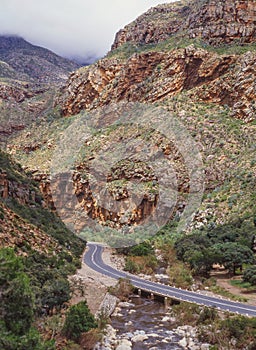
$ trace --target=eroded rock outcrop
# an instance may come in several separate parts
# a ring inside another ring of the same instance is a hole
[[[0,197],[4,199],[8,198],[8,197],[16,199],[19,203],[28,205],[32,202],[35,202],[36,198],[36,194],[34,190],[32,190],[30,185],[28,184],[21,184],[19,181],[15,180],[11,180],[9,179],[7,174],[5,170],[0,169]]]
[[[200,100],[228,105],[234,109],[234,116],[249,121],[255,118],[253,101],[256,97],[255,86],[255,71],[256,53],[248,52],[243,55],[220,55],[191,45],[183,49],[179,49],[169,52],[147,52],[133,55],[126,61],[106,58],[89,67],[81,69],[71,76],[66,85],[62,96],[56,101],[62,105],[62,111],[65,116],[77,114],[84,109],[90,109],[123,100],[129,101],[150,102],[162,101],[183,91],[191,91],[191,96],[196,101]]]
[[[160,5],[151,9],[136,20],[117,33],[112,49],[116,48],[127,42],[139,44],[157,43],[167,39],[174,34],[183,36],[184,37],[201,39],[206,43],[217,45],[221,43],[229,43],[237,40],[243,43],[256,42],[256,3],[252,0],[247,1],[241,0],[223,0],[219,1],[213,0],[192,1],[179,1],[175,3]]]

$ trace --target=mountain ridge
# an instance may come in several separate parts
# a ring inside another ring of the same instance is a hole
[[[65,311],[44,317],[46,313],[65,306],[69,298],[62,299],[69,292],[67,277],[76,272],[84,245],[67,227],[87,240],[106,242],[106,234],[112,245],[124,243],[123,237],[134,243],[130,238],[137,228],[136,244],[145,238],[146,225],[155,214],[161,217],[170,201],[173,209],[168,217],[169,221],[145,245],[139,244],[126,260],[126,269],[154,274],[158,265],[169,275],[170,284],[188,288],[209,288],[212,279],[207,279],[214,263],[223,263],[222,256],[226,258],[226,247],[230,245],[235,262],[232,266],[232,274],[238,268],[253,261],[244,260],[245,251],[254,255],[256,215],[256,121],[255,96],[256,67],[255,22],[249,25],[248,13],[255,13],[256,1],[201,0],[197,1],[184,1],[158,6],[144,14],[117,34],[112,50],[103,58],[91,65],[72,72],[67,81],[58,79],[59,69],[53,77],[53,83],[40,78],[41,71],[58,67],[39,59],[37,70],[28,59],[31,46],[18,49],[20,67],[23,59],[28,64],[17,71],[11,64],[15,59],[10,50],[6,54],[8,63],[0,61],[0,107],[1,123],[0,134],[3,138],[3,147],[11,156],[0,151],[0,247],[11,247],[15,253],[22,256],[36,292],[37,310],[41,313],[40,330],[52,339],[61,337],[61,326],[56,327],[57,318],[63,320]],[[146,111],[145,119],[139,117],[148,106],[160,111],[166,129],[158,130],[155,126],[150,109]],[[227,333],[226,338],[220,338],[232,349],[244,349],[240,328],[236,339]],[[161,204],[161,210],[156,210],[162,195],[160,185],[166,185],[166,175],[170,169],[170,180],[167,184],[174,194],[174,202],[169,191]],[[183,223],[183,213],[190,210],[194,194],[201,195],[189,222]],[[197,315],[186,306],[180,310],[176,320],[188,323],[186,316]],[[186,154],[190,147],[193,155],[200,159],[198,168],[203,176],[199,176]],[[173,124],[169,121],[178,121],[185,134],[168,137]],[[212,339],[212,317],[202,320],[210,323],[209,333],[205,339],[215,347],[218,342]],[[81,347],[65,341],[65,345],[57,344],[57,349]],[[219,253],[217,259],[211,255],[213,244]],[[93,125],[86,134],[80,135],[91,121]],[[199,308],[198,316],[209,312]],[[219,322],[217,334],[224,330]],[[253,337],[249,334],[248,344],[253,342]],[[240,327],[242,320],[233,319]],[[122,125],[123,112],[127,122]],[[231,13],[236,13],[235,22],[231,17]],[[117,230],[121,237],[114,236]],[[133,114],[139,119],[134,121]]]
[[[4,35],[5,36],[0,36],[0,59],[9,65],[15,70],[17,75],[20,74],[21,80],[26,80],[34,82],[47,83],[61,83],[67,79],[68,75],[71,71],[76,70],[80,65],[67,59],[61,57],[47,49],[30,43],[21,37]]]
[[[168,4],[159,5],[151,9],[126,26],[117,33],[114,42],[112,46],[112,50],[127,42],[141,44],[158,43],[167,39],[173,35],[184,37],[191,39],[198,38],[209,44],[216,46],[225,43],[231,43],[238,40],[242,43],[256,42],[256,14],[255,3],[253,0],[245,1],[239,1],[223,0],[219,1],[213,0],[208,0],[192,1],[184,0]]]

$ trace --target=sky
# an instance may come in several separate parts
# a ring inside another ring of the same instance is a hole
[[[89,57],[102,57],[108,52],[115,37],[115,33],[151,7],[161,3],[169,3],[175,0],[0,0],[0,34],[14,34],[20,36],[34,44],[45,47],[65,57],[74,57],[83,59]]]

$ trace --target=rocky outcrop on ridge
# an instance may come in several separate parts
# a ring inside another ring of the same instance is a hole
[[[157,43],[168,39],[170,36],[179,34],[185,37],[202,39],[201,40],[212,45],[218,45],[222,43],[230,43],[236,41],[243,43],[256,42],[256,3],[252,0],[247,1],[241,0],[223,0],[219,1],[213,0],[201,0],[199,1],[180,1],[173,3],[160,5],[151,9],[136,20],[117,33],[112,49],[116,48],[127,42],[142,44]]]
[[[253,51],[242,55],[220,55],[191,45],[183,49],[179,49],[168,52],[145,52],[134,54],[126,61],[115,58],[106,58],[87,68],[83,68],[72,74],[63,90],[63,95],[55,102],[61,105],[63,116],[75,115],[84,109],[92,109],[97,107],[124,100],[128,101],[151,102],[163,101],[183,91],[191,91],[191,95],[195,101],[202,101],[213,102],[233,107],[235,117],[250,121],[255,118],[254,101],[256,97],[254,86],[255,78],[255,69],[256,55]]]

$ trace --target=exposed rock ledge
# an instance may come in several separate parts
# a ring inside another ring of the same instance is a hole
[[[61,105],[63,115],[68,116],[76,114],[85,109],[91,109],[121,101],[153,103],[159,101],[163,101],[185,90],[189,92],[191,98],[196,101],[212,102],[232,107],[235,116],[248,122],[255,119],[255,109],[254,102],[256,98],[254,84],[256,77],[256,52],[248,52],[243,55],[219,55],[191,45],[183,49],[179,49],[168,52],[153,52],[135,53],[126,61],[114,58],[106,58],[99,61],[95,64],[77,71],[71,75],[61,95],[55,103]]]

